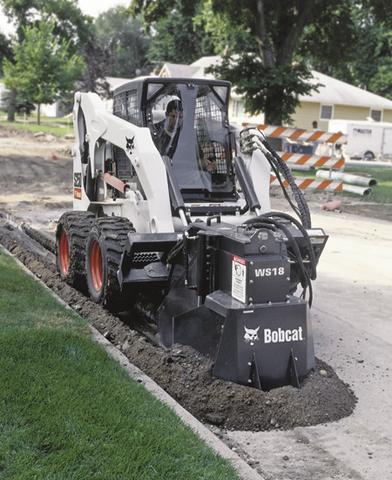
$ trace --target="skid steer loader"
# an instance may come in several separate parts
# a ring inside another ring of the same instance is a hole
[[[214,359],[213,374],[220,378],[262,389],[291,384],[298,386],[315,364],[311,324],[307,310],[312,298],[311,282],[316,276],[316,265],[327,239],[323,230],[311,228],[309,210],[287,167],[259,131],[245,128],[237,138],[228,121],[229,82],[201,79],[145,77],[133,80],[114,91],[113,113],[109,113],[96,93],[76,93],[74,107],[75,144],[73,174],[74,211],[63,214],[57,228],[57,264],[61,278],[78,288],[86,287],[91,298],[118,312],[137,306],[154,322],[160,343],[167,347],[177,343],[189,345]],[[283,186],[283,179],[289,182],[291,194],[283,190],[299,219],[270,209],[269,188],[271,168]]]

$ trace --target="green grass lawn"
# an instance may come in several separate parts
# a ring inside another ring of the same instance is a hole
[[[41,132],[54,135],[61,138],[68,134],[74,133],[73,132],[72,118],[66,117],[59,118],[45,117],[41,117],[41,123],[39,126],[36,122],[36,117],[32,115],[26,119],[21,116],[17,116],[15,122],[8,122],[3,115],[0,119],[0,125],[7,128],[20,130],[32,133]]]
[[[165,406],[155,399],[140,385],[130,380],[124,371],[91,339],[85,322],[59,304],[41,286],[22,271],[13,260],[0,252],[0,479],[5,480],[123,480],[179,480],[194,479],[229,480],[238,478],[229,464],[215,454]]]
[[[369,175],[373,176],[378,182],[378,186],[372,187],[372,191],[369,196],[366,197],[367,201],[373,201],[379,203],[392,203],[392,165],[391,168],[382,168],[372,167],[368,168],[354,167],[346,167],[344,172],[351,173]]]
[[[391,168],[363,167],[346,167],[344,171],[347,173],[351,173],[361,175],[370,175],[378,181],[378,186],[372,187],[372,191],[367,197],[363,197],[345,192],[344,194],[358,199],[363,198],[368,202],[385,203],[392,203],[392,165]],[[296,177],[307,177],[316,178],[316,174],[314,170],[310,171],[292,171]]]

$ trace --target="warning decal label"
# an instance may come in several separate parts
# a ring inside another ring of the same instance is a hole
[[[232,297],[246,304],[246,277],[247,269],[246,262],[243,258],[234,256],[232,260],[232,288],[231,293]]]
[[[82,193],[81,188],[74,188],[74,198],[80,200],[82,199]]]

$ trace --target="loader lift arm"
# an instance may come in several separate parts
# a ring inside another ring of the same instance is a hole
[[[75,96],[74,118],[83,115],[85,121],[89,128],[87,133],[88,151],[90,174],[94,180],[99,173],[105,170],[103,160],[97,162],[97,150],[98,142],[103,140],[123,150],[134,168],[148,202],[150,229],[157,232],[173,232],[173,224],[168,186],[166,180],[166,170],[162,159],[156,149],[151,137],[149,129],[136,126],[108,112],[96,93],[78,93]],[[82,145],[86,139],[80,137],[81,133],[79,129],[75,131],[77,144]],[[76,149],[75,156],[80,155],[80,149]]]

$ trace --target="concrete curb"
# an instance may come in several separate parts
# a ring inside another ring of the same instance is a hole
[[[212,432],[183,407],[154,381],[137,367],[130,362],[127,357],[112,344],[97,330],[91,325],[89,325],[93,340],[102,346],[113,359],[118,362],[131,378],[141,384],[156,398],[173,410],[180,419],[193,431],[213,450],[220,456],[229,461],[243,480],[265,480],[236,453],[232,450]],[[31,277],[38,282],[61,304],[67,309],[80,316],[78,312],[73,309],[37,277],[17,258],[0,244],[0,251],[13,258],[20,267]]]

